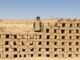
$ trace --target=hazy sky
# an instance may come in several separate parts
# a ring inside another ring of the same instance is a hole
[[[80,18],[80,0],[0,0],[0,18],[23,18],[21,19],[26,18],[35,18],[36,16],[40,16],[42,18],[63,18],[61,17],[66,18]]]

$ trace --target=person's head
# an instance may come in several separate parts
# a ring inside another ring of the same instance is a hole
[[[38,17],[37,15],[36,20],[39,21],[40,19],[39,15]]]

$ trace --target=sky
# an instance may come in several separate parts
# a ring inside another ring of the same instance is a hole
[[[42,18],[80,18],[80,0],[0,0],[0,18],[6,18],[10,19],[8,18],[13,19],[20,19],[31,18],[35,18],[36,16],[40,16]]]

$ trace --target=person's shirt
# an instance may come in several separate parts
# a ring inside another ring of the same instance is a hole
[[[36,24],[35,27],[35,31],[40,31],[40,21],[36,21],[35,24]]]
[[[35,21],[34,24],[34,30],[37,31],[41,31],[41,21]]]

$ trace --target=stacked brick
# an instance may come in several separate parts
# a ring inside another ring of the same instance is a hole
[[[66,58],[69,57],[79,57],[80,55],[80,46],[79,48],[80,44],[80,20],[78,19],[58,19],[54,20],[56,19],[53,19],[49,20],[41,20],[43,25],[43,31],[39,32],[34,32],[33,24],[35,20],[33,22],[33,20],[28,22],[29,21],[23,22],[21,22],[17,23],[18,21],[15,23],[14,21],[13,23],[10,21],[11,22],[7,21],[9,22],[5,21],[0,21],[1,25],[0,26],[0,59],[4,59],[9,58],[9,59],[18,58],[35,57],[50,57],[52,58],[57,57],[55,58],[60,57]],[[27,23],[28,23],[28,25],[26,24]],[[30,26],[29,24],[30,23]],[[9,26],[10,25],[12,26]],[[21,29],[23,30],[20,30]]]

